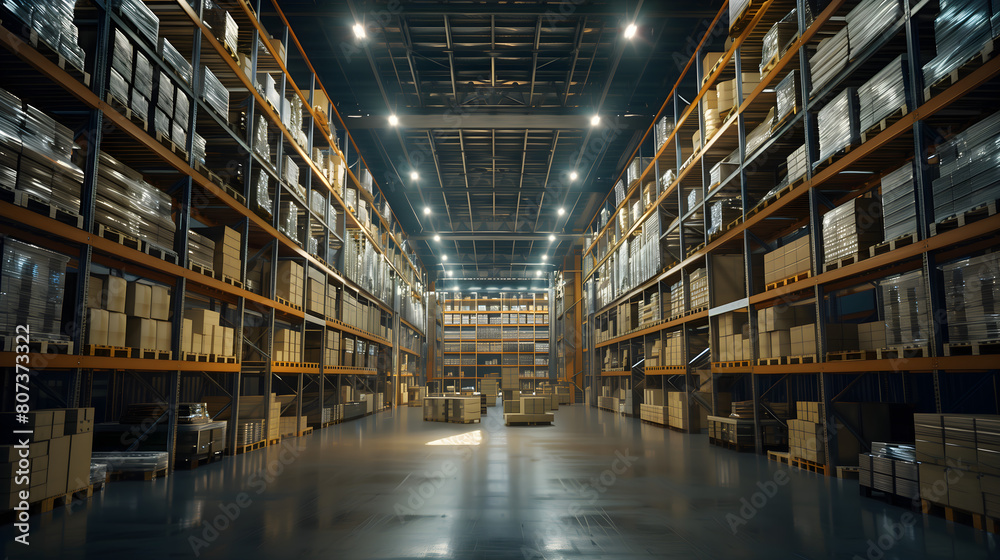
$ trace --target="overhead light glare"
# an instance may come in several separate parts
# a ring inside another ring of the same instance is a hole
[[[429,206],[425,206],[423,210],[424,215],[430,215],[431,213],[431,209]]]
[[[388,121],[390,125],[395,127],[399,124],[399,120],[397,116],[394,114],[390,114],[389,118],[388,116]]]
[[[578,174],[575,170],[570,172],[569,177],[571,181],[575,181],[578,177]]]
[[[419,175],[417,171],[416,172],[415,170],[410,172],[410,178],[415,181],[419,179]]]
[[[432,239],[436,242],[440,242],[441,240],[441,239],[440,235],[435,234]]]
[[[637,27],[635,23],[630,23],[626,28],[624,32],[624,37],[627,39],[632,39],[636,35],[637,31]]]
[[[563,215],[565,214],[565,210],[563,207],[559,207],[557,211],[558,215],[562,216]]]
[[[353,30],[357,38],[362,39],[366,38],[366,32],[364,27],[361,23],[357,23],[353,26]]]
[[[553,242],[557,239],[556,238],[554,234],[550,234],[547,239],[551,242]]]
[[[448,256],[446,255],[442,255],[442,259],[443,261],[447,261],[448,260]]]
[[[600,123],[600,116],[595,114],[596,115],[593,115],[590,121],[591,126],[594,127],[598,126]]]

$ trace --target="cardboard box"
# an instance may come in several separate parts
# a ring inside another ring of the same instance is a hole
[[[181,352],[193,352],[193,338],[194,336],[193,321],[187,318],[182,318],[181,343]],[[200,347],[200,337],[199,339],[199,349]]]
[[[133,348],[148,349],[155,349],[157,342],[157,330],[156,321],[147,318],[139,317],[128,317],[127,321],[126,346]]]
[[[156,325],[156,344],[155,349],[159,351],[166,351],[168,352],[172,350],[172,323],[169,321],[154,321]]]
[[[89,484],[91,456],[93,445],[93,431],[68,436],[70,440],[68,465],[66,483],[68,492],[86,488]]]
[[[109,312],[103,309],[90,308],[88,311],[88,324],[87,345],[97,345],[108,346],[109,318]]]
[[[170,291],[168,287],[160,285],[151,285],[150,313],[150,318],[156,320],[165,321],[170,318]]]
[[[219,325],[212,325],[212,350],[210,354],[223,355],[224,345],[224,336],[223,327]]]
[[[49,462],[46,486],[45,497],[50,497],[67,493],[67,479],[69,468],[71,439],[69,435],[49,440],[48,447]]]
[[[191,336],[190,350],[188,351],[195,354],[203,354],[204,347],[203,346],[203,335],[199,333],[192,333]]]
[[[87,408],[65,409],[60,411],[65,417],[63,425],[64,435],[71,435],[92,432],[94,428],[94,408]]]
[[[151,291],[151,286],[147,284],[141,284],[137,282],[131,282],[127,283],[125,313],[132,317],[150,318]]]
[[[125,312],[127,284],[128,284],[124,278],[107,275],[100,277],[103,283],[104,290],[102,294],[102,308],[109,311],[123,313]]]
[[[127,314],[122,313],[108,312],[108,325],[107,344],[111,346],[126,347]]]
[[[104,283],[100,277],[91,275],[88,286],[87,307],[90,308],[102,308],[102,296],[104,289]]]
[[[205,309],[186,309],[184,313],[184,317],[192,321],[192,327],[196,333],[206,334],[211,336],[211,327],[220,324],[220,313]]]
[[[222,327],[223,331],[223,346],[222,355],[227,356],[235,356],[235,351],[234,343],[235,341],[235,329],[228,327]]]

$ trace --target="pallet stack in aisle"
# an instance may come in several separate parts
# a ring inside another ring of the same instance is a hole
[[[872,452],[859,454],[859,486],[864,494],[871,495],[872,490],[909,500],[919,499],[919,465],[915,460],[915,447],[911,444],[897,444],[882,442],[872,442]]]
[[[66,268],[69,263],[68,257],[7,237],[0,237],[3,259],[0,278],[0,324],[7,342],[6,351],[14,351],[14,335],[19,325],[27,325],[30,329],[30,339],[35,340],[43,338],[66,340],[62,333],[62,312],[66,281]]]
[[[280,422],[282,406],[292,401],[292,397],[278,397],[274,392],[267,396],[248,396],[244,395],[238,397],[238,413],[240,421],[258,420],[262,422],[265,438],[269,443],[280,439]],[[204,396],[200,399],[207,405],[209,415],[216,420],[231,420],[232,409],[229,397]]]
[[[0,479],[4,484],[0,489],[0,511],[7,511],[20,506],[31,506],[32,511],[49,511],[53,505],[53,498],[67,505],[70,500],[67,496],[90,487],[90,467],[93,444],[94,408],[73,408],[36,410],[27,413],[28,423],[15,422],[15,413],[4,413],[0,416],[4,434],[0,451],[0,456],[7,465],[18,466],[20,461],[28,462],[29,477],[15,476],[12,469],[7,476]],[[28,429],[32,430],[27,459],[22,457],[11,430]],[[28,496],[23,498],[22,491]]]
[[[919,494],[922,501],[1000,520],[1000,416],[986,415],[914,414],[914,425],[916,436],[916,459],[919,463]]]
[[[686,393],[677,391],[671,391],[666,393],[667,413],[668,411],[667,425],[678,430],[686,432],[696,433],[700,432],[700,408],[698,404],[693,402],[689,402]]]
[[[826,436],[824,426],[826,416],[821,402],[812,402],[798,401],[796,405],[796,419],[788,419],[789,441],[789,453],[792,458],[804,459],[815,463],[826,464],[826,459],[824,443]]]

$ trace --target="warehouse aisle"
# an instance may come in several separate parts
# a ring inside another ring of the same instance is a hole
[[[491,408],[482,426],[422,422],[420,408],[406,408],[335,426],[280,447],[271,448],[150,483],[112,483],[103,494],[81,508],[33,518],[31,558],[178,558],[182,557],[260,559],[361,558],[633,558],[641,556],[690,559],[799,558],[995,558],[1000,552],[996,538],[937,518],[908,517],[907,511],[857,496],[857,483],[790,471],[762,458],[709,446],[706,437],[687,436],[579,405],[559,409],[554,427],[503,427],[498,408]],[[27,557],[22,548],[10,546],[13,528],[0,528],[9,558]]]

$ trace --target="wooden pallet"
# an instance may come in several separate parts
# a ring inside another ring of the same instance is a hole
[[[237,288],[244,289],[244,284],[236,278],[223,274],[219,274],[218,279]]]
[[[917,242],[918,238],[917,234],[913,233],[890,240],[879,243],[869,248],[869,256],[874,257],[912,244]]]
[[[787,359],[789,365],[794,365],[811,364],[817,362],[817,358],[816,354],[806,354],[808,355],[792,356],[788,356]]]
[[[992,533],[1000,533],[1000,519],[991,518],[983,514],[976,513],[952,507],[947,505],[935,503],[921,499],[920,504],[921,512],[925,515],[933,515],[942,516],[948,521],[965,525],[970,526],[978,530],[985,531]]]
[[[780,129],[784,126],[796,116],[800,110],[800,109],[796,104],[789,113],[785,115],[782,119],[772,126],[772,134]]]
[[[190,352],[181,352],[181,359],[185,361],[200,362],[209,362],[209,355],[205,354]]]
[[[29,514],[43,513],[52,512],[55,508],[68,506],[77,501],[84,501],[89,499],[93,496],[94,488],[93,484],[86,487],[51,497],[46,498],[29,505]]]
[[[984,43],[983,48],[976,54],[963,63],[959,65],[945,76],[928,86],[924,87],[923,93],[925,102],[953,85],[976,69],[990,60],[996,53],[997,49],[996,38],[992,38]]]
[[[36,213],[41,214],[55,220],[77,228],[82,228],[83,224],[82,216],[78,213],[54,203],[52,203],[25,191],[14,191],[15,195],[14,204]]]
[[[830,470],[828,466],[801,458],[795,457],[791,457],[791,465],[800,469],[826,476],[830,475]]]
[[[481,419],[465,420],[465,421],[454,419],[450,419],[450,418],[446,421],[450,423],[464,424],[481,423]]]
[[[127,347],[121,347],[102,345],[86,345],[83,349],[83,355],[108,357],[115,358],[126,358],[130,357],[132,349]]]
[[[970,224],[995,215],[1000,207],[1000,200],[993,200],[980,205],[974,208],[939,221],[930,225],[931,233],[932,236]]]
[[[105,96],[104,100],[112,109],[130,120],[132,120],[138,116],[134,115],[128,100],[121,100],[109,91]],[[143,130],[146,131],[148,130],[145,120],[140,119],[143,123]]]
[[[122,471],[108,472],[108,480],[116,481],[117,480],[137,480],[150,481],[159,478],[167,477],[167,468],[160,469],[151,471]]]
[[[146,241],[142,241],[142,251],[146,254],[158,259],[177,265],[179,262],[177,253]]]
[[[228,356],[220,354],[210,354],[208,358],[208,362],[215,363],[236,364],[236,356]]]
[[[242,205],[246,207],[246,199],[243,195],[227,184],[223,184],[224,191]]]
[[[230,55],[235,62],[238,67],[240,64],[239,57],[236,51],[227,43],[223,39],[218,39],[219,43],[223,46],[225,51]]]
[[[826,361],[830,362],[839,361],[866,360],[876,359],[877,355],[877,351],[865,350],[857,350],[853,351],[848,351],[828,352],[826,355]]]
[[[959,343],[948,343],[944,345],[944,352],[945,356],[993,355],[1000,354],[1000,340],[995,340],[991,341],[982,341]]]
[[[215,277],[215,273],[213,269],[194,262],[189,261],[188,268],[193,271],[213,278]]]
[[[864,143],[873,138],[893,124],[894,124],[908,113],[908,107],[904,104],[861,134],[861,142]]]
[[[27,344],[28,353],[47,354],[73,354],[74,343],[68,340],[46,339],[42,335],[31,335]],[[18,340],[16,336],[9,335],[0,337],[0,348],[6,352],[16,352],[18,346],[25,346],[23,340]]]
[[[851,265],[855,264],[860,261],[866,259],[869,255],[867,251],[860,251],[856,253],[833,261],[824,263],[823,267],[823,271],[826,272],[839,269]]]
[[[790,465],[790,452],[767,451],[768,460],[772,460],[782,464]]]
[[[755,450],[755,446],[751,444],[743,444],[727,441],[717,438],[710,437],[708,441],[712,444],[739,452],[752,452]]]
[[[537,426],[552,425],[552,422],[540,422],[534,421],[530,422],[512,421],[505,421],[505,426]]]
[[[858,479],[860,476],[860,466],[837,466],[835,469],[837,478],[846,479],[850,478],[853,479]]]
[[[157,131],[155,135],[157,141],[172,152],[186,162],[188,158],[188,152],[178,145],[165,133]]]
[[[135,359],[172,360],[172,351],[161,351],[153,349],[149,349],[133,348],[131,357]]]
[[[820,170],[833,163],[833,162],[850,153],[854,146],[850,145],[841,149],[824,159],[819,161],[813,168],[813,175],[815,176]]]
[[[766,285],[765,291],[779,288],[798,281],[804,280],[811,277],[811,271],[807,271],[801,272],[795,275]]]
[[[266,446],[266,441],[262,440],[255,443],[244,445],[239,445],[235,447],[235,454],[241,454],[260,449]]]
[[[930,357],[929,348],[925,346],[914,346],[910,347],[902,346],[895,346],[876,350],[878,359],[904,359],[922,357]]]
[[[762,366],[783,365],[787,364],[787,358],[783,356],[782,357],[762,358],[757,360],[756,363],[758,366]]]
[[[126,234],[106,225],[98,223],[97,225],[97,235],[101,237],[135,250],[141,250],[141,244],[139,239]]]
[[[796,187],[805,181],[805,176],[802,176],[779,190],[772,196],[762,200],[746,214],[748,218],[753,216],[762,211],[779,200],[779,199],[788,194]]]
[[[266,446],[271,446],[280,444],[280,438],[276,438],[278,439],[270,439],[266,440]]]
[[[712,362],[712,367],[716,369],[721,369],[742,368],[750,366],[750,360],[736,360],[738,361],[716,362]]]
[[[275,299],[278,303],[282,304],[302,312],[303,309],[301,305],[295,304],[283,298],[276,296]]]

